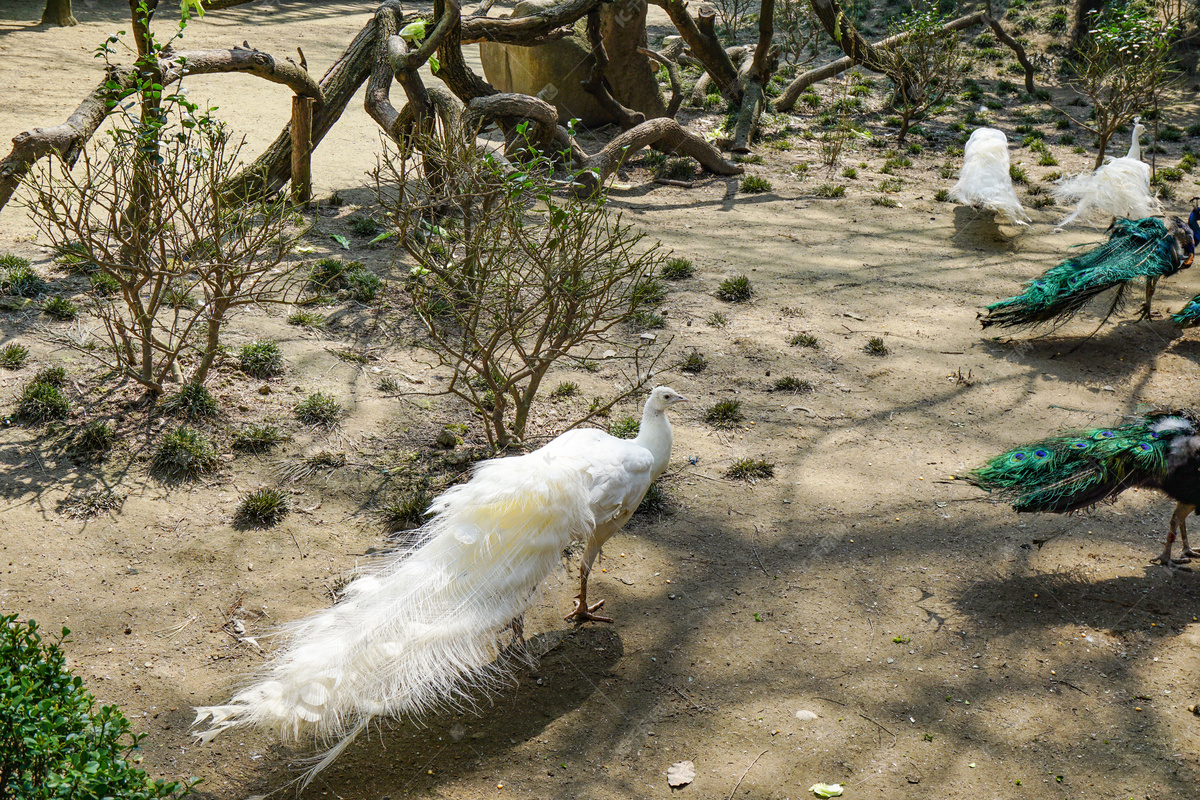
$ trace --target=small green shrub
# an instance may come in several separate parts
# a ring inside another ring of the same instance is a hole
[[[728,318],[723,312],[713,312],[706,320],[707,324],[715,328],[725,328],[728,324]]]
[[[731,160],[735,163],[761,164],[764,160],[762,156],[758,154],[734,154]]]
[[[1160,167],[1155,171],[1155,177],[1160,181],[1165,181],[1178,182],[1182,181],[1184,174],[1184,170],[1180,168]]]
[[[110,452],[116,442],[117,437],[115,431],[109,422],[102,420],[94,420],[83,427],[76,436],[71,446],[71,450],[75,455],[89,458],[102,456]]]
[[[549,398],[554,399],[573,397],[579,394],[579,387],[578,383],[570,381],[565,381],[558,384],[550,393]]]
[[[664,317],[656,312],[644,311],[639,311],[630,317],[630,323],[636,328],[642,330],[652,330],[664,328],[667,322]]]
[[[877,206],[893,208],[899,207],[899,203],[895,199],[885,196],[879,196],[871,199],[872,205]]]
[[[759,176],[753,175],[745,175],[741,182],[741,191],[747,193],[764,193],[772,190],[772,184],[767,180]]]
[[[1050,151],[1045,151],[1040,154],[1037,163],[1040,166],[1057,166],[1059,163]]]
[[[640,422],[637,418],[630,416],[624,416],[611,421],[608,427],[608,433],[615,437],[623,439],[632,439],[637,437],[640,427]]]
[[[405,492],[391,500],[381,509],[380,514],[387,533],[394,533],[418,527],[422,524],[427,510],[432,499],[428,492],[419,489]]]
[[[674,180],[689,181],[695,178],[696,170],[694,161],[689,158],[670,158],[655,169],[655,178]]]
[[[27,347],[17,342],[13,342],[4,346],[0,353],[0,367],[12,370],[19,369],[25,365],[29,355],[29,351]]]
[[[680,257],[671,257],[665,262],[660,273],[663,278],[670,280],[680,280],[692,277],[694,274],[694,269],[692,264],[689,259]]]
[[[788,342],[791,346],[818,349],[820,346],[820,340],[815,336],[808,333],[798,333],[790,337]]]
[[[62,245],[55,246],[54,251],[56,256],[55,261],[66,272],[73,275],[84,276],[93,274],[98,268],[96,264],[88,259],[82,245],[78,242],[68,242]]]
[[[695,374],[702,372],[707,368],[708,364],[707,358],[697,350],[691,350],[684,359],[680,366],[680,370],[686,373]]]
[[[940,189],[935,192],[934,197],[935,201],[940,202],[949,202],[951,198],[948,190],[944,189]]]
[[[374,218],[359,216],[352,216],[347,220],[348,226],[353,233],[363,236],[373,236],[379,233],[381,229],[380,225]]]
[[[846,187],[842,185],[821,184],[813,190],[813,194],[818,197],[824,198],[835,199],[844,198],[846,191]]]
[[[329,428],[334,426],[338,421],[342,413],[342,408],[335,398],[318,391],[310,395],[296,405],[294,410],[298,419],[305,424]]]
[[[42,305],[42,312],[54,319],[61,321],[69,321],[73,320],[78,316],[79,310],[77,306],[69,300],[59,295],[55,295],[44,301]]]
[[[732,464],[725,474],[728,479],[751,481],[758,479],[767,479],[774,476],[774,464],[763,460],[748,458],[740,458]]]
[[[275,426],[266,424],[248,426],[238,430],[232,435],[232,446],[236,449],[252,452],[264,452],[285,441],[289,438]]]
[[[808,393],[813,392],[815,388],[810,381],[790,376],[777,379],[773,384],[772,389],[777,392]]]
[[[171,478],[190,478],[211,472],[218,466],[219,460],[217,451],[210,439],[194,429],[184,425],[162,434],[151,460],[151,467],[161,475]]]
[[[270,527],[279,522],[288,512],[290,508],[287,495],[278,489],[272,488],[264,488],[250,493],[244,497],[235,515],[236,521],[242,524],[260,527]]]
[[[1026,170],[1016,165],[1010,165],[1010,177],[1014,183],[1023,184],[1028,183],[1028,176]]]
[[[848,179],[856,179],[858,176],[858,172],[856,168],[852,167],[847,167],[842,170],[841,176]]]
[[[70,673],[62,646],[70,632],[64,627],[59,638],[44,640],[34,619],[20,622],[16,614],[0,616],[0,774],[0,797],[28,800],[50,800],[54,798],[119,798],[123,800],[151,800],[155,798],[182,797],[189,793],[191,784],[153,780],[135,765],[135,751],[145,735],[134,733],[131,724],[115,705],[97,707],[95,698],[85,689],[82,680]]]
[[[28,260],[20,257],[10,255],[5,257],[9,263],[0,265],[0,294],[29,298],[37,297],[49,290],[50,285],[39,276],[31,267]]]
[[[356,261],[346,261],[336,258],[325,258],[318,261],[311,269],[308,281],[308,289],[322,294],[333,293],[339,297],[362,303],[367,303],[374,299],[382,285],[382,281],[363,264]]]
[[[283,359],[278,343],[272,340],[257,340],[241,347],[239,354],[239,365],[241,370],[253,377],[263,379],[279,374],[283,368]]]
[[[314,329],[321,329],[325,327],[326,321],[325,317],[319,313],[307,310],[296,310],[287,317],[287,322],[292,325]]]
[[[161,404],[163,412],[173,416],[183,417],[191,419],[208,418],[216,417],[219,413],[219,405],[208,389],[201,384],[193,383],[187,383],[182,386],[179,391],[166,397]]]
[[[197,310],[199,304],[195,297],[185,290],[175,287],[170,287],[164,294],[164,302],[173,309]]]
[[[118,293],[121,289],[120,285],[114,277],[104,272],[95,272],[90,277],[90,291],[95,295],[99,297],[109,297]]]
[[[657,308],[665,302],[667,294],[665,285],[659,279],[651,277],[643,280],[634,286],[630,295],[630,306],[635,309]]]
[[[52,420],[65,418],[69,413],[70,405],[58,386],[42,381],[35,380],[23,388],[18,404],[16,417],[29,424],[38,425]]]
[[[886,345],[881,337],[871,337],[862,349],[866,354],[878,357],[883,357],[889,355],[891,351]]]
[[[751,299],[754,293],[751,283],[747,275],[739,275],[722,281],[719,285],[716,295],[719,299],[729,302],[745,302]]]
[[[740,409],[740,400],[727,399],[719,401],[704,411],[704,420],[714,427],[720,429],[728,429],[736,427],[745,418]]]

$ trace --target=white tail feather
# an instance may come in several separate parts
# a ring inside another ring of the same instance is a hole
[[[196,723],[210,719],[210,728],[196,735],[205,743],[226,729],[247,724],[273,730],[286,742],[314,736],[326,742],[339,740],[310,773],[309,777],[331,761],[376,716],[416,716],[443,705],[465,701],[470,691],[495,686],[511,677],[505,663],[496,661],[504,649],[505,628],[528,609],[538,584],[559,565],[562,552],[572,538],[585,539],[594,528],[585,466],[569,455],[538,452],[519,457],[478,464],[473,479],[442,494],[431,508],[437,515],[423,527],[419,543],[388,558],[347,585],[341,602],[283,629],[284,640],[258,680],[223,705],[199,708]]]
[[[1061,228],[1078,219],[1092,223],[1106,226],[1115,218],[1141,219],[1160,213],[1160,205],[1150,190],[1150,166],[1135,158],[1124,157],[1110,160],[1094,172],[1078,175],[1059,184],[1052,193],[1058,201],[1077,203],[1074,211],[1056,226]]]
[[[991,128],[978,128],[972,134],[964,148],[964,163],[957,182],[950,192],[950,197],[958,202],[994,211],[1002,221],[1025,225],[1029,219],[1013,188],[1010,172],[1010,161],[1007,139],[1001,131]]]

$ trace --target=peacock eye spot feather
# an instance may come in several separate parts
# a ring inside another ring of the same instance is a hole
[[[1045,459],[1050,455],[1048,451],[1043,449],[1038,449],[1033,452],[1034,456],[1039,459]]]
[[[1136,449],[1142,452],[1148,452],[1153,449],[1151,445],[1143,442],[1136,445]]]
[[[1105,439],[1112,438],[1116,435],[1112,430],[1103,430],[1096,433],[1096,438],[1101,438]]]
[[[1012,455],[1012,460],[1017,462],[1021,462],[1025,460],[1027,456],[1024,452],[1019,452]]]
[[[1089,448],[1089,443],[1082,441],[1071,442],[1070,447],[1073,449],[1077,449],[1081,450]]]

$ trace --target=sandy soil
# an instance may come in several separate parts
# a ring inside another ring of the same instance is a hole
[[[1059,209],[1034,210],[1034,224],[1012,239],[975,211],[933,201],[946,141],[901,170],[900,208],[874,206],[884,150],[853,151],[842,166],[863,164],[855,180],[824,176],[812,141],[797,136],[790,151],[762,150],[766,163],[748,166],[774,185],[765,195],[739,194],[737,180],[706,177],[690,190],[658,185],[635,163],[610,201],[631,222],[696,264],[696,277],[673,285],[665,309],[673,354],[697,349],[710,360],[706,372],[663,379],[693,400],[676,414],[670,514],[639,518],[610,542],[593,587],[617,623],[571,630],[561,621],[573,592],[566,570],[548,586],[527,628],[544,654],[538,667],[475,713],[450,714],[365,735],[304,793],[312,797],[665,798],[669,765],[692,759],[698,772],[685,797],[801,798],[815,781],[846,782],[846,798],[1183,798],[1196,794],[1200,722],[1187,708],[1196,702],[1198,577],[1147,565],[1160,547],[1171,502],[1136,491],[1086,517],[1021,517],[944,478],[1018,442],[1066,427],[1106,423],[1146,405],[1194,405],[1200,345],[1164,320],[1113,323],[1084,343],[1095,322],[1085,318],[1042,340],[999,341],[980,333],[974,313],[1098,233],[1050,231]],[[72,462],[59,429],[0,430],[0,612],[34,617],[48,630],[70,627],[69,662],[103,703],[117,703],[146,734],[143,766],[159,777],[200,776],[199,797],[241,798],[276,790],[296,775],[304,756],[253,732],[233,732],[202,748],[190,738],[191,706],[223,701],[261,657],[221,629],[237,610],[252,635],[328,604],[334,581],[386,544],[376,510],[399,486],[380,466],[434,462],[433,437],[443,424],[468,420],[455,404],[381,392],[384,376],[419,389],[434,378],[402,343],[377,329],[371,309],[341,305],[321,335],[286,325],[283,312],[243,314],[230,332],[230,345],[275,336],[286,350],[288,374],[271,382],[250,381],[227,364],[211,383],[230,418],[212,427],[225,455],[220,473],[195,483],[165,484],[147,474],[148,442],[167,422],[121,405],[128,393],[104,394],[93,365],[49,343],[56,324],[30,310],[0,315],[4,343],[17,339],[33,351],[26,368],[0,372],[0,412],[10,414],[18,388],[39,368],[61,363],[74,380],[75,423],[113,418],[126,434],[118,453],[104,465]],[[24,0],[0,8],[0,134],[61,121],[99,77],[92,49],[121,23],[125,3],[77,1],[78,28],[37,28],[38,3]],[[284,3],[273,16],[246,9],[211,15],[188,29],[188,46],[251,44],[283,56],[299,44],[319,75],[370,16],[369,2]],[[317,194],[338,190],[350,204],[320,213],[311,242],[323,253],[366,192],[380,137],[356,100],[316,155]],[[221,77],[193,83],[193,94],[211,96],[254,153],[273,138],[287,113],[287,93],[249,78]],[[238,529],[231,521],[242,494],[265,484],[287,487],[297,509],[273,530]],[[72,288],[17,207],[0,213],[0,251],[26,255],[45,276]],[[279,453],[235,458],[228,435],[240,423],[272,419],[295,436]],[[299,426],[290,406],[315,387],[336,394],[350,413],[332,434]],[[127,496],[118,512],[80,522],[61,509],[66,497],[101,484]],[[323,449],[347,455],[346,467],[292,481],[280,476],[297,458]],[[740,399],[748,423],[736,432],[714,432],[701,413],[720,398]],[[774,462],[775,478],[748,485],[724,478],[729,463],[744,455]],[[725,304],[712,297],[718,281],[746,273],[757,293],[749,304]],[[587,405],[582,399],[543,403],[537,424],[548,433]],[[1160,287],[1158,309],[1178,309],[1196,288],[1187,272]],[[352,253],[386,278],[406,267],[354,237]],[[616,374],[558,373],[583,385],[585,398],[610,391]],[[377,360],[357,368],[331,352],[348,345],[371,348]],[[775,379],[791,375],[813,382],[813,393],[772,392]],[[1065,169],[1083,169],[1092,157],[1054,148]],[[817,199],[815,185],[846,183],[845,200]],[[862,352],[868,337],[881,336],[892,353],[880,358]],[[1025,150],[1013,152],[1036,180],[1048,172]],[[799,331],[817,336],[819,348],[789,346]],[[802,114],[790,120],[798,131],[816,123]],[[806,179],[790,167],[813,163]]]

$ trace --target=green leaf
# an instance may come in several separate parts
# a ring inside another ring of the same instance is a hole
[[[348,240],[346,237],[339,234],[330,234],[330,238],[336,242],[343,247],[343,249],[350,250],[350,245]]]
[[[436,75],[440,68],[440,63],[436,55],[430,54],[429,61],[431,72]]]
[[[370,244],[374,244],[385,240],[395,235],[395,231],[386,231],[376,236],[367,243]]]
[[[426,35],[426,22],[423,20],[419,20],[406,26],[400,30],[398,35],[405,41],[411,43],[417,43],[423,40]]]
[[[841,796],[843,792],[843,788],[839,785],[833,784],[815,783],[810,789],[817,797],[824,798],[828,798]]]

